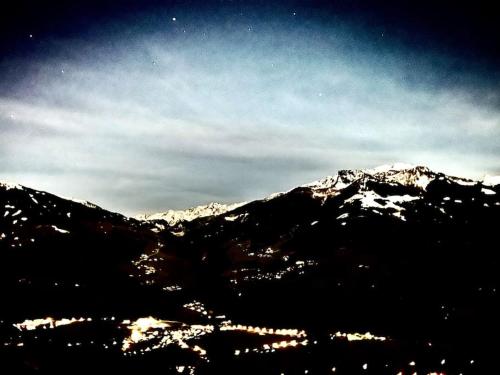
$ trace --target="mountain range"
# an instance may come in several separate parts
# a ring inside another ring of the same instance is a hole
[[[341,170],[335,175],[257,200],[229,205],[213,203],[191,209],[128,217],[87,202],[70,200],[19,185],[0,183],[0,254],[0,295],[4,303],[0,313],[0,366],[12,373],[43,373],[103,371],[115,372],[158,371],[169,373],[307,374],[326,373],[353,374],[465,374],[494,373],[497,348],[500,280],[498,252],[500,213],[500,178],[490,177],[480,181],[446,175],[422,166],[400,164],[365,170]]]

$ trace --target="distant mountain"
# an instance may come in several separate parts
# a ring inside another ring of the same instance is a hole
[[[247,203],[248,202],[237,203],[228,205],[212,202],[211,203],[194,207],[184,210],[169,210],[162,212],[151,214],[141,214],[135,217],[137,220],[146,220],[150,221],[159,220],[165,221],[170,225],[175,225],[183,221],[191,221],[198,218],[223,214]]]
[[[500,221],[500,185],[497,177],[476,181],[435,172],[425,167],[399,164],[367,170],[343,170],[334,175],[260,200],[228,206],[212,204],[183,211],[171,211],[135,219],[105,210],[88,202],[83,204],[18,185],[0,184],[0,296],[4,302],[0,313],[0,362],[7,373],[96,371],[130,372],[159,370],[168,373],[206,374],[219,373],[255,374],[304,373],[376,374],[421,373],[472,374],[495,373],[499,312],[500,264],[498,253],[498,225]]]

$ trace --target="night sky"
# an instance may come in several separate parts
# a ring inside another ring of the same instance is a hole
[[[186,207],[216,201],[226,203],[254,199],[335,173],[339,169],[372,167],[380,164],[403,162],[426,165],[439,171],[479,178],[486,174],[500,174],[500,16],[487,2],[399,1],[246,1],[54,1],[19,0],[2,2],[0,13],[0,178],[62,195],[91,200],[109,209],[131,214]]]

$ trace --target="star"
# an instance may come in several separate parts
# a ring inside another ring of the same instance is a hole
[[[177,20],[176,17],[172,17],[172,21],[175,22]]]
[[[33,38],[33,34],[29,34],[29,37],[30,39]]]

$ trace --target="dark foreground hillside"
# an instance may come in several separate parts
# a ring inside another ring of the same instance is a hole
[[[342,171],[335,176],[251,203],[222,214],[171,224],[163,220],[141,221],[110,212],[91,204],[75,202],[24,187],[0,184],[0,298],[0,373],[77,373],[90,371],[204,374],[332,374],[472,374],[497,373],[499,299],[500,275],[499,268],[500,186],[447,176],[421,167],[401,167],[364,171]]]

